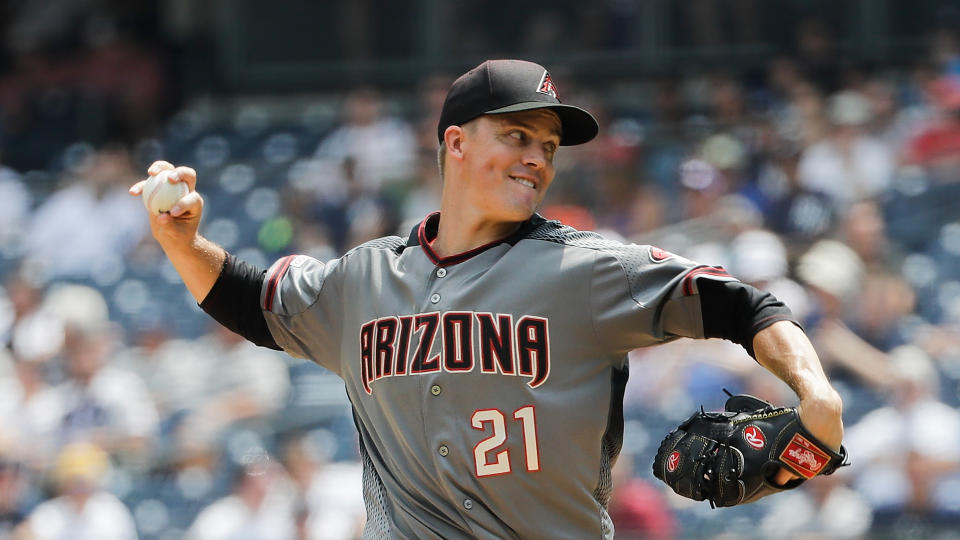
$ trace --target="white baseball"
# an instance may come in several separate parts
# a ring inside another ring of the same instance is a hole
[[[167,212],[182,198],[188,194],[189,190],[188,186],[185,182],[179,181],[171,184],[168,180],[168,175],[170,171],[163,171],[158,174],[150,177],[144,185],[142,192],[142,199],[147,210],[156,215]]]

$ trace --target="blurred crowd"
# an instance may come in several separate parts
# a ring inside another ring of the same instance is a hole
[[[155,158],[196,167],[206,204],[203,234],[261,268],[292,251],[328,260],[371,237],[401,234],[440,205],[435,126],[451,75],[437,73],[410,93],[371,87],[299,100],[196,104],[162,120],[156,132],[93,144],[78,137],[38,167],[0,165],[0,336],[0,534],[0,538],[357,538],[364,519],[356,437],[341,382],[323,369],[253,345],[207,321],[153,241],[141,201],[126,194]],[[658,247],[715,266],[784,299],[804,326],[845,403],[846,442],[854,465],[796,490],[741,508],[713,512],[668,493],[653,478],[648,464],[663,433],[699,406],[722,408],[724,388],[794,405],[790,390],[729,342],[687,340],[631,353],[632,375],[625,399],[626,434],[610,508],[620,538],[731,537],[748,538],[855,538],[937,534],[960,525],[960,151],[960,43],[951,32],[932,34],[930,54],[911,65],[867,68],[841,64],[816,24],[802,33],[806,49],[772,59],[760,77],[719,70],[613,82],[600,87],[566,72],[560,97],[594,112],[602,126],[599,140],[557,153],[558,175],[541,213],[575,227]],[[0,103],[8,135],[20,127],[36,94],[10,83],[52,71],[32,63],[0,83]],[[82,81],[61,73],[61,87]]]

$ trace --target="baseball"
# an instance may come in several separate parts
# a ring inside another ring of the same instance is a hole
[[[169,183],[168,176],[169,171],[164,171],[154,176],[151,176],[143,187],[141,196],[147,210],[156,215],[169,211],[180,199],[188,194],[189,190],[188,185],[184,182]]]

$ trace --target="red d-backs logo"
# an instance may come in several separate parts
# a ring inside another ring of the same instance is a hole
[[[658,262],[666,259],[670,257],[672,254],[655,246],[650,246],[650,255],[653,260]]]
[[[667,462],[667,471],[672,473],[676,470],[680,462],[680,454],[678,451],[674,451],[669,455]]]
[[[537,92],[548,95],[559,100],[558,91],[548,71],[545,70],[538,86]]]
[[[756,450],[761,450],[765,445],[765,438],[761,430],[757,427],[753,425],[749,425],[744,429],[743,434],[744,439],[750,446]]]

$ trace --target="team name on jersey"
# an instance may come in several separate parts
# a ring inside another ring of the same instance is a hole
[[[482,373],[529,377],[528,386],[535,389],[546,381],[550,370],[549,347],[549,324],[546,318],[526,315],[515,321],[511,315],[461,311],[423,313],[412,315],[384,317],[372,320],[362,325],[359,334],[362,382],[366,394],[372,394],[372,384],[382,378],[441,372],[462,373],[475,371],[479,356],[479,368]],[[440,344],[436,353],[435,345]]]

